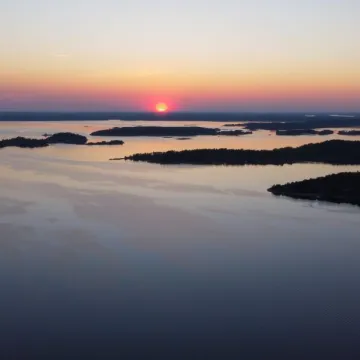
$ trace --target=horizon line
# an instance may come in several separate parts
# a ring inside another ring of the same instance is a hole
[[[159,113],[155,111],[137,111],[133,110],[129,111],[123,110],[0,110],[0,114],[34,114],[32,113],[41,114],[110,114],[152,114],[156,115],[160,117],[165,117],[174,114],[230,114],[228,115],[235,114],[299,114],[312,115],[316,114],[323,115],[336,115],[349,114],[358,115],[360,114],[360,110],[356,111],[329,111],[325,110],[319,111],[257,111],[218,111],[202,110],[174,111],[169,111],[165,113]]]

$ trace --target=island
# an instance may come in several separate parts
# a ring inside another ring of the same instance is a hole
[[[281,136],[292,136],[311,135],[318,135],[323,136],[330,135],[334,134],[334,131],[330,130],[327,129],[323,130],[305,129],[292,129],[288,130],[278,130],[276,131],[276,135]]]
[[[321,143],[309,144],[294,148],[288,147],[271,150],[255,150],[233,149],[202,149],[175,151],[144,153],[136,154],[123,158],[126,160],[162,164],[183,164],[206,165],[280,165],[300,163],[317,163],[345,165],[360,165],[360,141],[330,140]]]
[[[343,173],[335,174],[323,177],[296,182],[288,183],[284,185],[275,185],[268,189],[268,191],[277,196],[284,196],[299,199],[303,199],[323,201],[338,203],[346,203],[360,206],[360,172],[347,172]]]
[[[45,147],[49,145],[47,141],[44,139],[36,139],[20,137],[15,137],[15,138],[0,140],[0,148],[12,147],[27,148],[38,148]]]
[[[338,132],[339,135],[348,136],[360,136],[360,130],[351,130],[347,131],[343,130]]]
[[[280,122],[247,122],[243,124],[244,128],[254,131],[257,130],[268,130],[272,131],[281,130],[308,129],[340,128],[356,127],[360,125],[360,118],[358,117],[351,118],[341,117],[332,117],[328,118],[320,118],[322,119],[312,118],[311,120]]]
[[[227,131],[222,131],[217,134],[220,136],[237,136],[248,135],[252,134],[252,131],[238,130],[225,130]]]
[[[106,146],[123,145],[124,143],[124,141],[120,140],[112,140],[110,141],[92,142],[85,143],[87,144],[85,145],[92,146]]]
[[[96,131],[90,134],[92,136],[102,136],[115,137],[119,136],[123,137],[140,136],[163,137],[189,137],[203,135],[208,135],[212,136],[217,135],[220,131],[219,129],[194,126],[185,126],[181,127],[177,126],[170,127],[160,126],[135,126],[133,127],[114,127],[114,128]]]
[[[44,147],[48,146],[52,144],[60,144],[83,145],[94,145],[91,143],[87,143],[87,139],[85,136],[68,132],[63,132],[61,133],[57,133],[41,139],[35,139],[22,137],[18,137],[7,139],[0,140],[0,148],[12,147],[27,148],[37,148]],[[115,140],[105,144],[115,145],[121,145],[124,143],[120,140]],[[100,143],[94,143],[97,145]],[[102,143],[99,144],[102,145]]]
[[[45,139],[46,142],[50,144],[67,144],[82,145],[86,144],[87,140],[85,136],[68,132],[60,132],[62,133],[57,133],[50,136]]]
[[[239,124],[235,123],[231,123],[229,124],[225,124],[222,126],[227,127],[242,127],[245,125],[242,123],[237,123]]]

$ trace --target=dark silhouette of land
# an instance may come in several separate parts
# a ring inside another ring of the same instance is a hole
[[[338,133],[339,135],[350,136],[360,136],[360,130],[351,130],[347,131],[343,130],[344,131],[339,131]]]
[[[293,136],[312,135],[316,135],[325,136],[334,134],[334,131],[330,130],[319,130],[319,131],[312,129],[294,129],[292,130],[278,130],[276,131],[276,135],[281,136]]]
[[[244,123],[237,123],[239,124],[235,123],[231,123],[229,124],[224,124],[224,127],[243,127],[244,125]]]
[[[87,144],[85,145],[92,146],[111,146],[118,145],[122,145],[125,143],[121,140],[112,140],[110,141],[92,142],[85,143]]]
[[[360,126],[360,117],[351,118],[335,117],[330,117],[323,119],[314,119],[302,121],[290,122],[248,122],[244,124],[244,127],[249,130],[255,131],[256,130],[268,130],[272,131],[283,130],[315,129],[328,128],[343,128]]]
[[[34,148],[45,147],[51,144],[60,144],[83,145],[93,146],[96,145],[122,145],[125,143],[121,140],[116,140],[97,142],[87,142],[87,138],[85,136],[77,134],[66,132],[58,133],[51,135],[46,138],[42,139],[33,139],[29,138],[19,137],[8,139],[0,140],[0,148],[11,147],[30,148]]]
[[[36,148],[45,147],[49,145],[46,139],[34,139],[21,137],[17,137],[15,138],[0,140],[0,148],[12,147],[27,148]]]
[[[109,129],[101,130],[91,133],[91,136],[109,136],[113,137],[118,136],[124,137],[139,136],[145,136],[162,137],[167,136],[182,137],[186,137],[204,135],[212,135],[210,136],[218,135],[220,131],[219,129],[200,127],[194,126],[188,127],[184,126],[178,127],[152,126],[137,126],[133,127],[117,127]]]
[[[237,136],[248,135],[252,134],[252,131],[238,130],[225,130],[227,131],[222,131],[218,133],[218,135],[223,136]]]
[[[164,126],[136,126],[134,127],[114,127],[114,128],[96,131],[90,134],[92,136],[107,136],[114,137],[118,136],[125,137],[137,136],[160,137],[179,137],[186,138],[190,137],[207,135],[208,136],[233,136],[248,135],[253,133],[251,131],[239,130],[231,130],[221,131],[220,129],[195,126],[172,126],[168,127]]]
[[[284,185],[275,185],[268,189],[268,191],[278,196],[280,195],[300,199],[317,200],[338,203],[346,203],[360,206],[360,172],[348,172],[346,173],[335,174],[323,177],[296,182],[288,183]]]
[[[45,139],[49,144],[68,144],[81,145],[86,144],[87,140],[86,136],[81,135],[68,132],[60,132],[62,133],[57,133],[50,136]]]
[[[319,163],[345,165],[360,165],[360,141],[331,140],[320,143],[304,145],[296,148],[289,147],[270,150],[245,150],[241,149],[237,150],[227,149],[203,149],[160,152],[137,154],[123,158],[126,160],[139,161],[161,164],[169,164],[222,165],[280,165],[300,163]]]
[[[74,112],[64,111],[62,112],[0,112],[0,121],[100,121],[114,119],[118,119],[132,121],[140,120],[151,121],[155,120],[178,121],[198,121],[233,122],[287,122],[320,121],[346,121],[350,119],[345,116],[355,116],[360,123],[360,113],[349,113],[339,114],[345,117],[334,118],[327,113],[317,113],[310,117],[305,113],[293,112],[284,113],[268,112],[210,112],[206,111],[200,112],[169,112],[165,113],[147,112],[124,112],[120,111],[96,112]],[[309,126],[301,126],[301,128],[309,128]]]

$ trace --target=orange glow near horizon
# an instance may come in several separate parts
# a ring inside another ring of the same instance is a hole
[[[43,73],[7,73],[0,70],[0,109],[28,110],[39,109],[51,110],[56,109],[84,109],[95,110],[99,109],[144,110],[165,113],[169,111],[185,111],[189,109],[229,110],[246,109],[304,110],[311,109],[340,109],[358,111],[360,92],[360,73],[345,69],[340,72],[311,71],[307,74],[299,73],[285,74],[279,73],[249,72],[245,74],[177,74],[140,78],[132,74],[111,76],[106,72],[100,77],[77,75],[70,72],[43,71]]]
[[[6,31],[0,31],[0,44],[4,44],[0,60],[0,111],[37,111],[45,110],[74,111],[91,110],[145,111],[156,113],[196,111],[291,111],[315,111],[360,112],[360,46],[354,46],[358,41],[360,0],[338,1],[301,1],[294,7],[291,1],[276,0],[272,1],[181,1],[181,6],[172,6],[165,1],[159,1],[155,12],[153,2],[144,0],[127,1],[126,12],[122,1],[98,1],[62,0],[51,6],[45,1],[36,0],[20,1],[8,1],[1,24]],[[194,31],[194,27],[183,24],[201,24],[201,31]],[[167,109],[156,107],[159,102],[166,104]],[[332,3],[327,7],[325,15],[323,3]],[[294,19],[302,19],[301,26]],[[205,15],[204,5],[209,4]]]

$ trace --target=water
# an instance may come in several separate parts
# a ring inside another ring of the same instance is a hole
[[[224,167],[198,166],[165,166],[107,160],[136,152],[203,147],[271,148],[325,140],[319,137],[284,138],[260,132],[248,137],[221,138],[207,137],[183,141],[174,139],[142,138],[126,139],[123,147],[52,146],[42,149],[4,149],[0,151],[0,302],[2,313],[0,327],[1,357],[5,359],[47,358],[206,359],[257,359],[280,358],[318,359],[322,358],[355,359],[359,354],[358,337],[360,330],[360,289],[358,277],[360,270],[360,207],[277,198],[265,191],[270,185],[344,171],[357,171],[359,167],[339,167],[315,165]],[[39,136],[43,133],[67,130],[87,134],[96,129],[118,125],[117,121],[106,122],[72,123],[0,123],[0,136]]]

